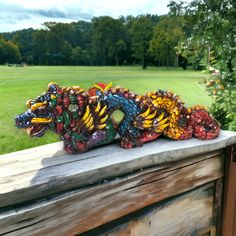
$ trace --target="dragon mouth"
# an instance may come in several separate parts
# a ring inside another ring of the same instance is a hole
[[[43,136],[46,131],[47,131],[48,127],[49,126],[41,125],[35,125],[25,128],[26,131],[28,135],[32,137],[36,136],[39,137]]]
[[[42,137],[47,130],[48,128],[49,127],[45,124],[48,124],[52,122],[52,118],[46,118],[38,117],[34,117],[33,119],[32,117],[31,123],[32,125],[28,127],[25,128],[26,131],[28,135],[30,135],[32,137],[36,136],[37,137]]]

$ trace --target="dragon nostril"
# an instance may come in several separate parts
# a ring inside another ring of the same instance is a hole
[[[19,128],[24,128],[30,125],[30,117],[25,114],[21,115],[20,115],[15,118],[15,125]]]
[[[17,127],[20,127],[21,123],[19,118],[21,117],[17,116],[15,119],[15,123]]]

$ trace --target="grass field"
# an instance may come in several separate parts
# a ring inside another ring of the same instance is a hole
[[[204,89],[198,82],[202,81],[203,75],[199,72],[194,71],[172,70],[174,69],[167,70],[152,68],[144,70],[138,67],[72,67],[68,66],[62,67],[12,67],[0,66],[0,154],[28,148],[48,143],[54,142],[59,140],[57,136],[49,132],[42,138],[31,138],[27,136],[25,132],[14,127],[14,117],[18,114],[22,113],[26,111],[25,102],[39,95],[45,90],[48,83],[52,81],[64,86],[79,85],[86,89],[90,87],[93,82],[107,82],[112,81],[114,86],[118,85],[129,88],[133,91],[137,93],[143,94],[149,91],[154,91],[159,88],[173,91],[180,96],[187,106],[191,106],[195,104],[201,104],[206,106],[210,106],[211,100]]]

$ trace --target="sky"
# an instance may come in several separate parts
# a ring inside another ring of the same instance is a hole
[[[81,20],[89,21],[95,16],[100,16],[105,15],[117,18],[122,15],[124,16],[131,15],[135,16],[148,13],[160,15],[168,13],[168,9],[167,6],[170,0],[2,0],[0,3],[0,32],[9,32],[31,27],[35,29],[42,28],[42,23],[51,21],[56,22],[69,22]]]

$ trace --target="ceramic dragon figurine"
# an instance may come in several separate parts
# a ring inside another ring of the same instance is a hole
[[[121,147],[129,148],[140,146],[144,143],[156,139],[162,135],[174,140],[179,140],[188,139],[194,136],[200,139],[214,139],[219,135],[220,131],[219,123],[214,119],[204,107],[200,106],[195,106],[191,108],[186,108],[178,96],[168,91],[159,90],[142,95],[137,95],[127,89],[118,87],[114,88],[111,83],[107,84],[96,84],[87,91],[78,86],[66,87],[61,87],[57,84],[53,82],[49,83],[47,91],[34,99],[27,102],[28,111],[16,117],[15,120],[17,128],[24,128],[30,136],[34,136],[41,137],[49,129],[57,133],[63,141],[65,150],[70,153],[78,153],[86,151],[97,146],[104,145],[110,143],[119,135]],[[118,123],[114,122],[113,115],[114,110],[121,110],[124,114],[123,119]]]

